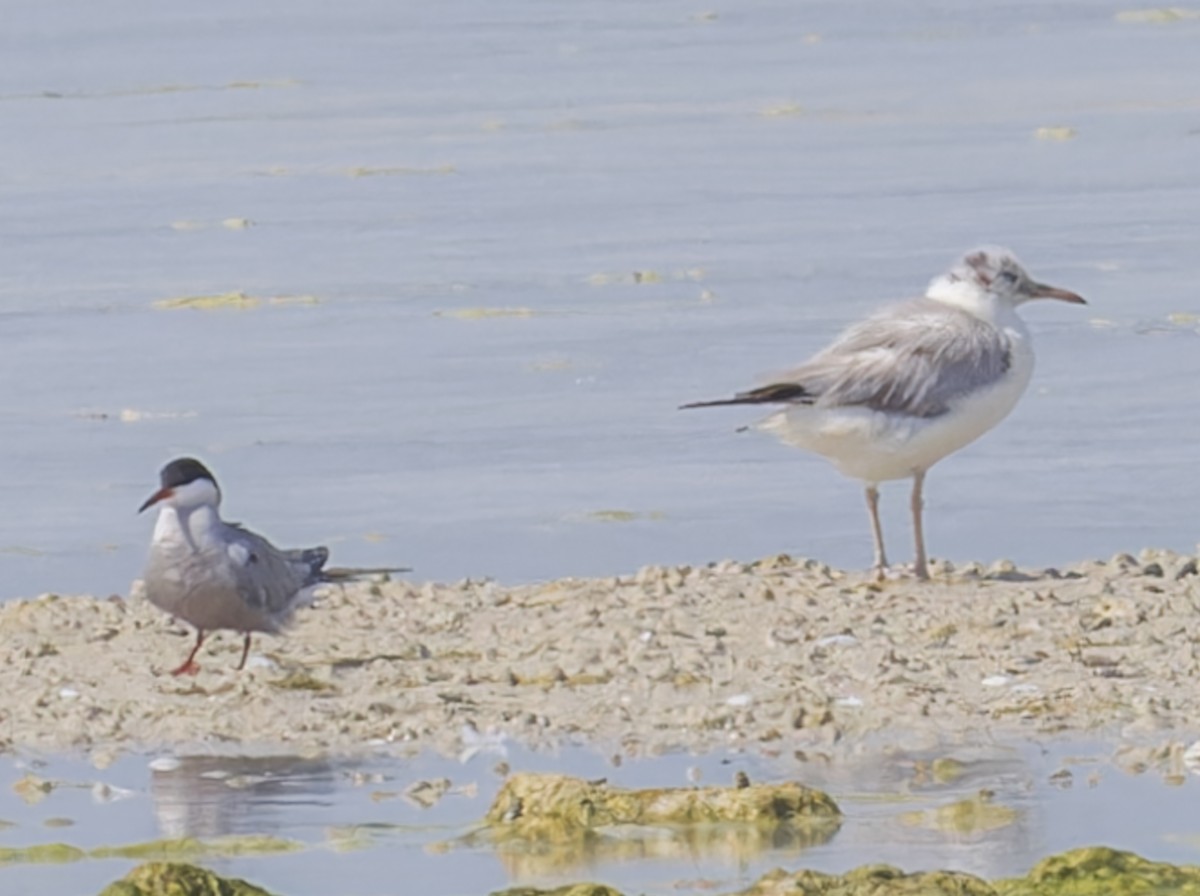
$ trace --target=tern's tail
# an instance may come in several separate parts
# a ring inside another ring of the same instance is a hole
[[[328,583],[343,582],[365,577],[389,575],[395,573],[412,572],[411,568],[403,567],[348,568],[342,567],[324,568],[329,556],[329,549],[323,545],[314,548],[289,550],[284,552],[287,560],[306,569],[308,580],[305,585],[313,585],[324,582]]]
[[[349,568],[335,567],[321,571],[321,580],[327,582],[344,582],[366,577],[390,575],[396,573],[404,573],[411,572],[412,568],[401,567]]]

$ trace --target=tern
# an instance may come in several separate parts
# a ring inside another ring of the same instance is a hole
[[[874,546],[874,571],[881,580],[889,569],[878,512],[880,482],[912,478],[911,512],[915,547],[914,573],[919,580],[929,579],[922,520],[924,479],[932,465],[988,432],[1010,413],[1029,383],[1035,362],[1031,337],[1016,308],[1035,298],[1087,304],[1077,293],[1034,281],[1010,249],[988,246],[968,252],[948,270],[931,281],[923,297],[887,307],[850,327],[811,359],[761,387],[722,400],[693,402],[681,408],[773,404],[784,406],[755,425],[788,443],[827,458],[845,475],[864,482]]]
[[[281,551],[263,537],[239,525],[223,521],[218,513],[222,494],[212,473],[198,460],[186,456],[171,461],[160,470],[160,488],[141,505],[139,513],[156,506],[160,507],[143,579],[148,599],[157,607],[197,628],[196,641],[186,660],[171,673],[195,675],[200,669],[194,660],[209,631],[229,628],[245,635],[239,670],[245,666],[253,632],[280,633],[290,620],[295,609],[307,601],[311,587],[331,579],[323,569],[330,553],[326,547]]]

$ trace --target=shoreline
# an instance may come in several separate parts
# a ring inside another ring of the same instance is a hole
[[[241,637],[224,631],[211,637],[199,656],[200,675],[181,679],[165,674],[186,652],[193,634],[141,599],[45,596],[0,604],[5,653],[0,682],[10,696],[0,708],[0,748],[111,754],[161,749],[352,754],[395,746],[458,753],[474,739],[503,736],[536,748],[587,741],[631,758],[676,750],[755,749],[835,756],[882,747],[925,750],[952,745],[1070,736],[1135,741],[1191,738],[1200,714],[1200,657],[1190,633],[1200,602],[1196,557],[1150,550],[1056,570],[933,564],[933,582],[899,579],[875,584],[868,575],[781,556],[748,563],[725,561],[700,568],[650,566],[631,576],[563,580],[508,587],[490,581],[449,584],[384,581],[325,586],[282,637],[256,636],[246,671],[234,672]]]

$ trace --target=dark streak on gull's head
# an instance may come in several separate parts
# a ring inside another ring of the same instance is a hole
[[[968,252],[952,267],[933,281],[927,294],[936,298],[946,293],[974,293],[981,296],[986,295],[1015,306],[1035,298],[1051,298],[1076,304],[1086,304],[1085,300],[1074,292],[1034,281],[1011,250],[996,246],[984,246]]]
[[[193,491],[202,492],[208,496],[215,495],[218,502],[220,493],[214,476],[202,462],[190,457],[173,459],[160,470],[160,489],[148,498],[139,509],[139,513],[160,502],[172,499],[182,491]],[[199,485],[200,489],[186,489],[193,484]],[[210,503],[202,500],[188,503]]]

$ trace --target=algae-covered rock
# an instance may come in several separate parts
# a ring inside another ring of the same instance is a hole
[[[615,825],[650,825],[739,824],[775,827],[809,822],[836,823],[842,814],[834,801],[826,794],[794,782],[733,787],[625,789],[611,787],[604,781],[589,781],[557,774],[518,774],[508,778],[485,817],[486,825],[527,836],[549,839],[572,838],[592,829]]]
[[[490,896],[623,896],[621,892],[605,885],[590,883],[578,883],[547,890],[542,890],[530,887],[518,887],[494,892]]]
[[[101,892],[98,896],[273,896],[269,892],[242,880],[223,878],[207,870],[191,865],[179,863],[148,863],[135,868],[119,881],[112,883]]]
[[[844,875],[833,875],[812,871],[789,872],[779,869],[766,874],[752,885],[732,896],[998,896],[997,891],[986,882],[972,875],[960,872],[940,871],[907,874],[897,868],[884,865],[860,867]],[[592,884],[578,884],[551,890],[539,890],[535,888],[518,888],[497,892],[491,896],[622,896],[619,892],[606,887]]]
[[[1147,860],[1133,853],[1102,847],[1086,847],[1049,857],[1038,863],[1025,878],[996,882],[996,892],[1002,896],[1168,896],[1198,896],[1200,892],[1200,866],[1179,866]]]
[[[830,839],[840,827],[841,813],[827,794],[793,783],[723,787],[626,790],[600,782],[550,774],[517,774],[507,780],[486,815],[484,827],[463,839],[467,845],[487,844],[495,847],[513,877],[561,874],[575,866],[602,861],[686,858],[700,854],[732,864],[746,863],[766,851],[798,852]]]
[[[1200,866],[1178,866],[1150,861],[1137,855],[1104,847],[1089,847],[1069,851],[1040,861],[1025,878],[987,882],[967,872],[935,871],[908,873],[888,865],[862,866],[841,876],[807,870],[792,872],[774,870],[732,896],[1200,896]],[[621,896],[616,891],[594,884],[578,884],[551,890],[517,888],[503,891],[492,896]]]
[[[830,875],[812,871],[792,873],[778,870],[766,874],[748,888],[740,892],[738,896],[840,896],[997,896],[996,890],[980,878],[962,872],[944,871],[921,872],[908,874],[895,867],[884,865],[863,866],[844,875]]]

